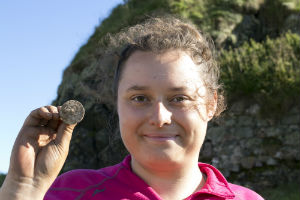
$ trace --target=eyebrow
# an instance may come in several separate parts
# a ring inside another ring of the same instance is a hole
[[[178,92],[182,91],[186,91],[189,89],[186,87],[175,87],[168,89],[171,91]]]
[[[130,87],[126,90],[127,92],[134,91],[143,91],[151,89],[149,88],[151,87],[143,86],[134,85]],[[175,92],[186,91],[189,89],[186,87],[173,87],[168,89],[168,90]]]
[[[149,90],[150,88],[146,86],[142,86],[134,85],[130,87],[126,90],[127,92],[132,91],[140,91]]]

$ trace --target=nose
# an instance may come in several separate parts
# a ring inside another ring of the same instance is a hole
[[[153,108],[149,121],[150,125],[159,127],[159,128],[165,125],[171,124],[171,120],[172,114],[164,105],[162,102],[157,102]]]

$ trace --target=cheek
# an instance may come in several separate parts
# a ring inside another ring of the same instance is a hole
[[[194,110],[190,110],[184,112],[174,113],[174,116],[176,116],[176,120],[185,130],[186,134],[192,134],[196,131],[197,132],[202,126],[204,121],[203,121],[201,116],[202,116],[198,111]]]
[[[139,132],[141,125],[143,121],[143,117],[141,113],[135,110],[132,110],[131,106],[122,105],[118,108],[122,108],[118,110],[119,118],[119,126],[122,140],[126,148],[129,152],[132,156],[133,155],[140,151],[140,141]]]
[[[118,105],[119,107],[118,111],[119,119],[120,130],[122,135],[127,134],[131,134],[137,131],[137,129],[143,118],[142,114],[144,114],[132,108],[128,105],[125,103],[120,102]]]
[[[183,111],[182,110],[174,113],[174,116],[176,116],[176,121],[184,130],[185,135],[184,140],[185,144],[194,144],[189,146],[193,146],[197,149],[199,145],[193,145],[196,143],[201,145],[204,138],[206,134],[207,125],[207,121],[203,120],[203,112],[205,112],[205,108],[201,107],[201,109],[196,109],[196,108]]]
[[[202,120],[202,118],[197,111],[192,111],[194,112],[182,113],[182,117],[177,121],[179,122],[181,127],[184,128],[185,134],[183,138],[183,144],[186,148],[186,152],[193,152],[193,155],[196,154],[198,155],[201,148],[206,135],[207,123],[207,122]]]
[[[177,110],[173,109],[174,116],[176,116],[177,120],[177,121],[181,122],[180,121],[190,127],[194,127],[198,125],[200,123],[204,121],[205,123],[206,119],[206,106],[204,102],[205,101],[199,101],[196,103],[190,104],[185,106],[184,108]]]
[[[132,118],[134,117],[131,113],[126,110],[123,105],[121,105],[118,110],[119,118],[119,127],[121,135],[122,140],[125,146],[130,153],[131,146],[133,146],[134,140],[133,136],[132,138],[132,133],[135,132],[135,120]]]

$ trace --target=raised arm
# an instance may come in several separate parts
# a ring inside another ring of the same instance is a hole
[[[19,199],[26,200],[38,200],[42,199],[60,171],[66,159],[73,130],[76,125],[69,125],[64,123],[60,120],[59,113],[60,107],[50,106],[45,106],[32,111],[25,121],[15,141],[11,155],[8,173],[4,182],[0,190],[0,200],[15,200]]]

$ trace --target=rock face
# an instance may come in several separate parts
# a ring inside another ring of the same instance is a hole
[[[112,84],[116,60],[113,56],[108,57],[104,55],[102,46],[98,42],[107,32],[115,32],[126,26],[133,24],[142,19],[142,15],[154,12],[163,12],[176,13],[191,19],[204,30],[212,35],[218,47],[234,47],[252,38],[259,42],[268,36],[277,37],[281,32],[285,32],[289,29],[298,34],[300,26],[296,26],[292,24],[299,24],[299,15],[293,3],[286,5],[279,0],[271,1],[256,0],[252,1],[235,1],[229,5],[225,4],[231,1],[218,1],[214,4],[209,1],[187,1],[187,3],[179,3],[175,1],[154,0],[150,1],[129,0],[123,5],[119,5],[112,13],[110,17],[102,22],[86,45],[82,47],[70,65],[66,68],[54,105],[62,105],[66,100],[75,99],[82,103],[86,111],[85,118],[75,129],[71,143],[69,155],[62,172],[78,168],[100,168],[120,162],[128,152],[122,143],[119,132],[117,114],[112,91]],[[230,181],[252,188],[258,191],[266,186],[274,186],[285,181],[299,180],[300,155],[299,151],[300,141],[300,112],[299,103],[291,105],[289,110],[278,118],[272,117],[272,110],[267,117],[261,117],[260,111],[263,106],[247,100],[229,102],[229,109],[224,113],[223,117],[209,124],[206,140],[200,154],[200,161],[209,163],[219,168]],[[275,11],[271,9],[283,11],[276,15],[277,22],[272,21]]]
[[[300,129],[299,125],[300,109],[299,105],[292,108],[284,115],[279,119],[260,117],[259,112],[260,106],[256,104],[250,104],[245,101],[240,101],[234,103],[223,116],[223,117],[214,122],[209,124],[206,139],[200,154],[200,161],[209,162],[221,170],[229,180],[235,183],[248,186],[259,191],[260,189],[274,186],[283,181],[289,182],[299,180],[300,176],[299,168],[300,160]]]

